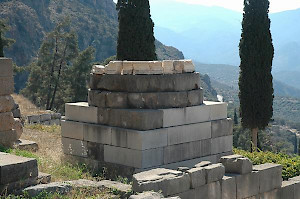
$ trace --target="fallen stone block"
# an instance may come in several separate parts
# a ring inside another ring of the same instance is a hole
[[[50,121],[51,119],[51,114],[41,114],[40,117],[40,122]]]
[[[101,186],[107,188],[116,190],[124,194],[130,192],[132,190],[132,186],[127,184],[125,184],[115,181],[106,180],[102,180],[97,183],[98,186]]]
[[[211,141],[212,140],[208,139],[207,140],[203,140],[192,142],[175,145],[164,147],[164,164],[167,164],[175,162],[197,158],[207,156],[211,154],[210,150],[211,146]]]
[[[233,136],[231,135],[229,136],[225,136],[211,139],[211,154],[218,154],[226,152],[232,151],[233,141]]]
[[[91,74],[90,81],[90,90],[98,90],[120,92],[133,92],[138,93],[143,92],[141,93],[152,92],[170,92],[185,91],[199,89],[201,86],[200,82],[201,82],[199,73],[188,73],[184,74],[148,75],[136,75],[138,76],[130,75],[99,75]]]
[[[99,65],[94,65],[92,68],[92,73],[94,74],[101,75],[105,74],[105,66]]]
[[[0,184],[3,185],[8,184],[12,182],[17,182],[23,179],[34,178],[38,177],[38,172],[37,161],[36,159],[28,158],[21,157],[3,153],[5,154],[0,154]]]
[[[1,84],[0,91],[0,96],[10,95],[13,94],[14,90],[14,80],[12,76],[10,77],[0,77],[0,86]]]
[[[205,167],[208,166],[212,164],[210,161],[202,161],[194,165],[194,169],[195,168]]]
[[[62,137],[62,141],[63,149],[64,154],[77,156],[84,157],[88,157],[88,150],[87,143],[86,141],[78,140]]]
[[[118,147],[106,145],[104,145],[104,161],[106,162],[124,165],[127,166],[137,168],[149,168],[157,166],[163,165],[163,148],[144,150],[143,151],[130,149]]]
[[[40,123],[40,115],[29,115],[31,116],[27,116],[27,120],[29,124],[33,124]]]
[[[203,168],[199,167],[197,168],[193,168],[187,171],[188,175],[189,174],[191,182],[190,182],[192,190],[193,189],[194,189],[198,187],[202,186],[206,184],[206,170]]]
[[[13,77],[13,68],[12,59],[8,58],[5,58],[1,57],[0,60],[0,77]],[[0,85],[2,85],[1,83]]]
[[[34,151],[34,152],[38,150],[38,144],[36,142],[20,139],[16,141],[14,145],[14,148],[16,148],[20,150],[33,151]]]
[[[62,195],[69,193],[72,189],[72,187],[69,183],[59,182],[55,182],[47,184],[42,184],[26,188],[24,191],[29,197],[35,197],[41,194],[42,193],[56,193]]]
[[[1,131],[0,134],[0,145],[1,145],[5,147],[13,147],[14,143],[18,140],[17,137],[18,139],[17,132],[14,130],[10,130],[8,131]]]
[[[274,189],[280,188],[282,183],[282,165],[267,163],[266,164],[258,165],[253,166],[253,170],[258,171],[259,177],[259,192],[261,193],[268,192]]]
[[[171,170],[167,169],[159,168],[160,169],[155,169],[148,171],[143,172],[136,174],[133,175],[133,191],[138,192],[151,191],[155,191],[157,192],[162,191],[162,193],[165,197],[168,196],[174,195],[179,193],[184,192],[190,189],[190,178],[188,174],[178,171]]]
[[[244,174],[251,173],[252,171],[253,166],[251,161],[247,158],[243,157],[239,155],[231,155],[229,156],[225,156],[221,157],[221,162],[225,167],[226,174],[227,173]]]
[[[14,119],[13,114],[11,112],[7,112],[5,113],[0,113],[0,131],[7,131],[12,130],[15,122]]]
[[[221,182],[222,194],[222,199],[236,199],[237,197],[236,192],[237,194],[236,185],[236,180],[234,176],[227,175],[225,174],[220,182]]]
[[[110,61],[110,62],[105,68],[105,73],[109,75],[120,75],[123,69],[123,62],[121,61]]]
[[[38,175],[37,180],[37,184],[49,184],[51,181],[51,174],[50,174],[39,172]]]
[[[9,112],[13,109],[14,105],[14,101],[12,97],[9,95],[5,95],[7,96],[0,96],[0,113]]]
[[[221,180],[225,174],[225,167],[220,163],[216,164],[209,165],[205,167],[204,167],[206,174],[206,183],[209,183]]]
[[[141,193],[137,195],[133,195],[128,198],[130,199],[160,199],[164,197],[159,193],[153,192],[144,192],[142,193]]]
[[[22,179],[18,181],[14,182],[11,182],[7,184],[2,185],[1,183],[0,186],[0,196],[4,196],[9,194],[13,194],[18,195],[22,194],[22,192],[21,190],[28,187],[36,185],[38,181],[37,182],[37,178],[31,177],[33,178]]]
[[[60,126],[61,124],[61,120],[59,119],[54,119],[50,120],[50,125],[56,125]]]
[[[260,177],[258,172],[256,171],[251,172],[251,173],[243,175],[233,175],[236,177],[237,191],[237,199],[240,199],[249,198],[253,196],[257,196],[259,193],[259,181]]]
[[[61,113],[51,113],[51,120],[60,119],[61,119]]]
[[[233,122],[231,118],[229,118],[225,119],[212,121],[212,131],[211,129],[212,134],[212,138],[222,137],[224,136],[228,136],[233,134]]]

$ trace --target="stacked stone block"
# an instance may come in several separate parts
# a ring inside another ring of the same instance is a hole
[[[22,133],[22,129],[17,131],[16,132],[16,128],[20,127],[21,124],[19,120],[15,120],[13,115],[12,110],[14,107],[14,101],[10,94],[12,94],[14,90],[13,69],[12,60],[10,59],[4,58],[0,58],[0,145],[8,147],[11,147],[14,143],[16,141],[19,139]]]
[[[172,196],[178,196],[182,199],[196,199],[200,198],[215,199],[284,199],[289,198],[293,199],[300,198],[300,176],[293,178],[288,181],[282,181],[282,166],[275,164],[265,164],[253,166],[249,159],[238,155],[223,156],[218,164],[212,164],[208,162],[201,162],[186,170],[178,169],[180,170],[160,169],[155,169],[135,174],[133,177],[133,191],[138,192],[151,191],[161,192],[165,197]]]
[[[227,118],[227,103],[203,101],[203,92],[200,81],[200,75],[194,72],[193,62],[187,60],[177,61],[135,62],[121,61],[112,62],[106,67],[95,66],[90,77],[90,86],[88,102],[66,103],[65,121],[62,121],[62,139],[64,154],[82,159],[90,160],[133,168],[135,172],[160,167],[170,168],[190,165],[201,160],[208,160],[215,162],[223,155],[232,153],[232,120]]]

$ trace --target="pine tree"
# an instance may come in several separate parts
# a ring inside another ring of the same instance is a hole
[[[118,0],[117,6],[119,22],[119,28],[117,50],[117,60],[143,61],[147,61],[156,60],[157,58],[155,51],[154,25],[150,13],[150,7],[149,0]]]
[[[4,36],[7,31],[9,30],[9,26],[8,26],[6,21],[4,20],[0,20],[0,57],[4,57],[4,48],[9,47],[15,42],[15,40],[8,38],[7,38]]]
[[[240,56],[241,60],[240,69],[239,85],[240,89],[239,95],[240,101],[240,111],[242,126],[245,128],[251,129],[251,133],[253,145],[253,150],[257,150],[257,135],[259,129],[264,129],[268,124],[273,114],[273,102],[274,94],[271,71],[272,69],[272,64],[274,53],[274,48],[272,42],[272,37],[270,31],[270,20],[268,16],[269,8],[269,0],[244,0],[244,10],[242,28],[242,33],[239,47],[240,49]]]

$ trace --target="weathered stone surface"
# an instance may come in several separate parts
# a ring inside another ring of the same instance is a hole
[[[7,131],[0,131],[0,145],[7,147],[12,147],[17,140],[19,139],[17,139],[18,135],[17,137],[17,132],[14,130],[11,130]]]
[[[9,112],[13,109],[14,105],[14,101],[12,97],[9,95],[5,95],[7,96],[0,96],[0,113]]]
[[[47,184],[42,184],[26,188],[24,191],[25,192],[31,197],[35,197],[41,194],[42,193],[54,193],[61,194],[61,195],[69,193],[72,189],[72,186],[68,183],[58,182],[55,182]]]
[[[51,174],[50,174],[39,172],[38,175],[37,180],[37,184],[47,184],[51,182]]]
[[[7,154],[0,154],[0,184],[3,185],[13,182],[15,182],[19,181],[23,179],[34,178],[38,176],[38,170],[37,163],[36,159],[20,157],[18,156]]]
[[[63,151],[66,154],[83,157],[88,157],[88,152],[87,143],[86,141],[78,140],[67,138],[62,137]]]
[[[278,198],[283,199],[288,199],[286,198],[293,199],[298,199],[295,197],[295,193],[296,183],[295,181],[284,181],[283,180],[282,185],[279,191],[280,197]]]
[[[99,65],[94,65],[92,69],[92,73],[99,75],[101,75],[105,74],[105,66]]]
[[[24,179],[20,179],[20,180],[15,182],[11,182],[7,184],[4,185],[0,184],[0,196],[4,196],[10,194],[15,194],[17,195],[22,193],[19,191],[30,186],[34,186],[34,185],[38,184],[38,181],[36,177],[29,177],[31,178]]]
[[[71,138],[79,140],[83,140],[84,132],[84,123],[69,121],[62,120],[61,123],[61,129],[62,137]]]
[[[123,61],[123,75],[132,75],[133,73],[133,63],[129,61]]]
[[[182,73],[184,68],[184,61],[177,60],[173,62],[174,68],[174,73]]]
[[[110,62],[105,68],[105,73],[110,75],[114,74],[115,75],[120,75],[123,69],[123,65],[122,61],[110,61]]]
[[[164,197],[173,195],[186,191],[190,189],[190,178],[188,174],[183,172],[166,169],[160,168],[162,169],[155,169],[148,171],[143,172],[133,175],[133,191],[137,192],[150,191],[155,191],[157,192],[161,190],[163,195],[166,196]]]
[[[268,192],[274,189],[280,188],[282,183],[282,165],[267,163],[266,164],[258,165],[253,166],[253,170],[258,171],[259,175],[259,192],[261,193]]]
[[[163,69],[162,65],[162,61],[150,61],[149,64],[150,69],[152,72],[152,74],[163,74],[164,69]]]
[[[5,131],[12,130],[15,122],[14,119],[13,114],[11,112],[8,112],[4,113],[0,113],[0,132],[3,131]]]
[[[17,139],[21,139],[20,138],[23,132],[23,126],[21,120],[18,118],[14,118],[14,122],[13,129],[15,129],[17,134]]]
[[[225,136],[211,139],[211,154],[217,154],[232,151],[233,141],[233,136],[231,135],[229,136]]]
[[[65,106],[65,119],[68,120],[84,122],[89,123],[98,123],[98,108],[96,107],[88,106],[88,103],[84,102],[79,102],[81,103],[66,103]]]
[[[0,77],[12,77],[13,75],[13,68],[12,59],[8,58],[5,58],[1,57],[0,60]]]
[[[132,187],[131,185],[125,184],[115,181],[105,180],[101,180],[103,181],[100,181],[96,184],[99,186],[105,187],[111,189],[117,190],[123,193],[126,193],[131,191]]]
[[[104,147],[104,161],[106,162],[124,165],[127,166],[138,168],[151,168],[151,167],[163,165],[163,149],[161,148],[145,150],[142,151],[112,146],[106,145]]]
[[[274,190],[268,192],[262,193],[260,194],[259,198],[262,199],[282,199],[280,196],[280,191],[278,189],[274,189]]]
[[[204,168],[198,167],[200,168],[193,168],[187,171],[188,175],[189,174],[191,182],[190,181],[191,187],[192,188],[194,188],[192,189],[205,185],[206,183],[206,170]]]
[[[232,155],[228,156],[224,156],[221,158],[221,162],[225,167],[226,174],[227,173],[244,174],[250,173],[252,172],[252,168],[253,166],[251,161],[247,158],[243,157],[239,155]]]
[[[182,70],[182,72],[186,73],[190,73],[195,72],[195,67],[192,61],[193,60],[184,60],[184,66]]]
[[[204,167],[206,174],[206,183],[209,183],[221,180],[223,177],[225,173],[225,167],[220,163],[216,164],[209,165],[205,167]]]
[[[29,115],[31,116],[27,116],[27,119],[29,124],[40,123],[40,115]]]
[[[104,145],[102,144],[91,142],[87,142],[87,148],[88,154],[88,158],[95,160],[102,161],[104,160]]]
[[[51,119],[51,114],[41,114],[40,117],[40,122],[50,121]]]
[[[212,140],[208,139],[207,140],[203,140],[192,142],[181,144],[176,145],[168,146],[164,148],[164,164],[167,164],[175,162],[197,158],[207,156],[211,154],[210,149],[211,151],[211,141]]]
[[[194,168],[204,167],[212,164],[210,161],[202,161],[194,165]]]
[[[222,192],[222,199],[235,199],[237,198],[236,193],[236,180],[234,176],[227,175],[225,174],[220,182],[221,182]]]
[[[117,92],[134,92],[138,93],[143,92],[168,92],[185,91],[190,90],[199,89],[201,85],[200,82],[201,82],[199,73],[185,73],[187,74],[153,75],[140,75],[136,76],[132,75],[99,75],[91,74],[90,83],[90,88],[93,90],[114,91]]]
[[[0,86],[1,84],[0,91],[0,96],[3,96],[13,94],[14,90],[14,80],[12,76],[10,77],[0,77]]]
[[[38,150],[38,144],[36,142],[20,139],[17,142],[16,140],[14,147],[21,150],[34,151],[34,152]]]
[[[173,74],[175,70],[174,65],[174,61],[172,60],[165,60],[162,62],[163,72],[165,74]]]
[[[52,121],[54,119],[61,119],[61,113],[51,113],[51,117]]]
[[[93,90],[89,90],[88,95],[88,101],[90,106],[94,106],[102,108],[128,108],[128,94],[123,92],[113,92],[103,91]]]
[[[144,192],[137,195],[133,195],[128,198],[130,199],[160,199],[164,197],[160,194],[155,192]]]
[[[231,118],[229,118],[225,119],[212,121],[212,131],[211,129],[212,134],[212,138],[222,137],[225,136],[232,135],[233,133],[233,122]]]
[[[257,171],[253,171],[253,172],[248,174],[242,175],[236,175],[237,191],[237,199],[249,198],[250,197],[255,196],[259,194],[259,183],[258,183],[260,178],[258,173]]]
[[[152,74],[151,71],[150,66],[148,61],[134,61],[132,62],[133,66],[133,74],[136,75],[147,75]]]
[[[188,190],[188,191],[177,194],[181,199],[218,199],[222,199],[220,182],[218,181],[217,181],[197,188]]]

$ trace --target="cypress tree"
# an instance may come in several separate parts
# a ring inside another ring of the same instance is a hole
[[[150,13],[150,7],[149,0],[118,0],[117,6],[119,23],[119,28],[117,50],[117,60],[143,61],[147,61],[156,60],[157,58],[155,51],[154,25]]]
[[[4,20],[0,20],[0,57],[4,57],[4,48],[9,47],[15,42],[15,40],[8,38],[7,38],[4,36],[7,31],[9,30],[9,26],[8,26],[6,21]]]
[[[240,67],[239,87],[240,111],[242,126],[251,130],[253,147],[253,150],[257,150],[257,135],[259,129],[263,130],[267,126],[273,115],[273,102],[274,94],[271,70],[272,70],[272,64],[274,53],[274,48],[272,42],[272,37],[270,31],[270,20],[268,16],[269,8],[269,0],[244,0],[244,10],[242,28],[242,33],[239,47],[241,60]]]
[[[236,109],[234,109],[234,124],[237,125],[238,125],[238,117],[236,111]]]

